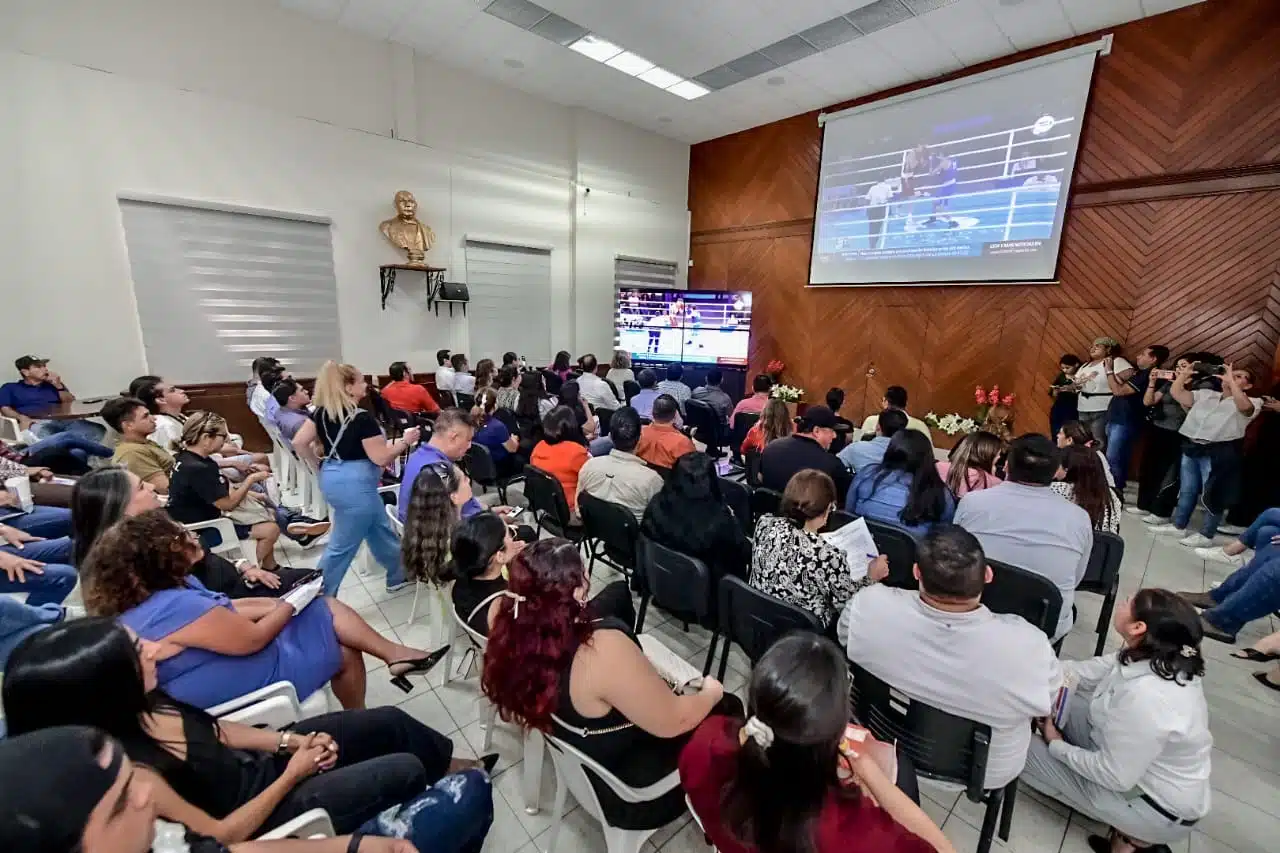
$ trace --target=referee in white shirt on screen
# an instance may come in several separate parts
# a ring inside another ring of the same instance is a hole
[[[867,193],[866,198],[869,206],[865,209],[868,222],[868,233],[869,247],[874,250],[882,245],[889,203],[893,199],[895,192],[891,179],[885,179],[871,185]]]

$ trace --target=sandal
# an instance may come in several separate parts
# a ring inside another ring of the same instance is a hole
[[[1260,662],[1264,663],[1276,660],[1280,660],[1280,654],[1262,652],[1255,648],[1251,647],[1232,652],[1230,656],[1234,658],[1256,662]]]
[[[407,676],[427,673],[444,658],[450,647],[446,645],[420,659],[388,662],[388,670],[395,666],[408,665],[407,669],[391,677],[391,683],[406,693],[412,692],[413,686]]]
[[[1253,673],[1253,677],[1257,680],[1264,686],[1271,690],[1280,691],[1280,685],[1270,680],[1267,676],[1267,671]]]

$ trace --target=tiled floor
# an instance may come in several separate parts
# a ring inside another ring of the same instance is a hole
[[[1267,691],[1249,677],[1259,666],[1229,658],[1227,646],[1205,640],[1209,667],[1205,682],[1215,743],[1213,758],[1213,811],[1198,825],[1189,840],[1174,847],[1174,853],[1276,853],[1280,848],[1280,694]],[[451,735],[460,754],[476,754],[482,743],[478,682],[476,675],[443,685],[443,666],[426,679],[416,679],[413,694],[405,695],[388,684],[381,662],[370,660],[369,705],[396,704],[441,732]],[[554,785],[548,760],[544,772],[540,814],[526,815],[521,792],[521,742],[513,727],[499,723],[493,746],[501,755],[494,781],[496,819],[484,849],[490,853],[532,853],[547,850]],[[1227,567],[1202,561],[1170,539],[1150,537],[1136,518],[1126,514],[1121,528],[1126,544],[1121,580],[1122,596],[1150,584],[1175,589],[1202,589],[1228,575]],[[997,841],[993,850],[1020,853],[1087,853],[1086,835],[1099,827],[1054,802],[1047,802],[1024,786],[1017,801],[1009,844]],[[351,571],[339,596],[359,610],[375,628],[404,642],[434,648],[441,640],[431,640],[423,606],[413,624],[409,623],[413,590],[387,596],[381,575],[362,578]],[[961,853],[975,850],[982,812],[961,795],[924,783],[924,808],[942,827]],[[694,628],[686,632],[652,609],[645,627],[700,668],[710,639],[708,632]],[[556,853],[604,853],[604,841],[599,827],[570,800],[570,807]],[[657,833],[645,847],[646,853],[700,853],[709,849],[688,816]],[[1100,597],[1080,595],[1078,624],[1065,643],[1063,657],[1078,658],[1092,654]],[[746,674],[745,660],[735,649],[725,687],[742,695]],[[1267,634],[1274,626],[1265,620],[1248,626],[1241,641]],[[303,565],[319,556],[316,548],[302,560],[290,560]],[[597,571],[597,584],[611,579],[607,572]],[[1119,641],[1112,635],[1107,650],[1114,649]]]

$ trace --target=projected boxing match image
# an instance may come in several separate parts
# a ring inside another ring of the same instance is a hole
[[[626,350],[635,361],[705,363],[728,365],[746,365],[750,332],[751,292],[653,290],[638,288],[620,288],[617,292],[615,339],[617,347]]]
[[[1079,121],[1075,116],[1036,113],[980,134],[943,128],[922,139],[898,140],[884,150],[838,156],[824,163],[819,199],[815,257],[832,256],[832,260],[988,257],[1036,253],[1054,233],[1059,206],[1065,195],[1064,179],[1069,177]]]

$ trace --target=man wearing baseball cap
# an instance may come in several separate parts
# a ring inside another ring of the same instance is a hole
[[[766,446],[761,458],[761,479],[763,487],[783,492],[793,475],[800,470],[815,469],[827,473],[836,484],[837,506],[843,505],[844,497],[850,482],[850,474],[838,457],[827,450],[835,438],[838,419],[827,406],[810,406],[799,419],[795,434],[772,442]]]
[[[75,401],[75,396],[67,389],[60,376],[47,369],[48,359],[25,354],[14,361],[20,380],[0,385],[0,414],[18,420],[19,430],[29,430],[40,440],[59,433],[70,432],[100,444],[105,435],[105,428],[98,424],[78,419],[61,421],[51,420],[35,420],[36,416],[63,403]],[[99,455],[95,450],[91,455]]]

